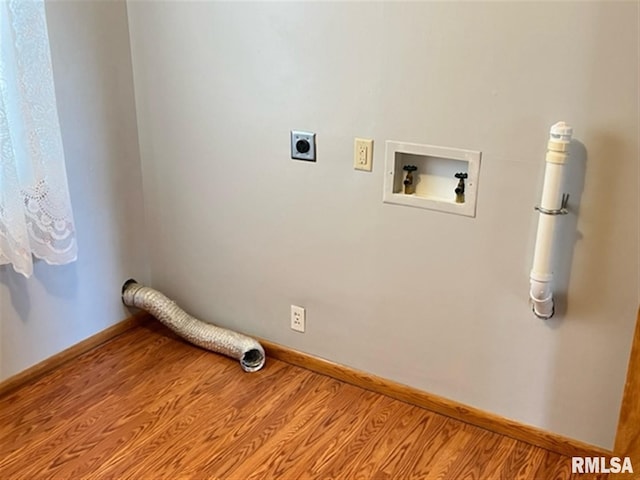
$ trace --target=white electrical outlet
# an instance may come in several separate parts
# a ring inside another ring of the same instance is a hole
[[[292,330],[304,333],[305,331],[305,309],[302,307],[294,305],[291,305],[291,309],[290,326]]]
[[[358,170],[368,171],[372,171],[372,160],[373,140],[369,139],[355,138],[354,143],[354,168]]]

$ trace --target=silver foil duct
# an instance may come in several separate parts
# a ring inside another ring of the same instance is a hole
[[[138,284],[135,280],[128,280],[122,287],[122,299],[125,305],[139,308],[148,312],[173,331],[186,340],[193,344],[208,350],[239,360],[243,371],[254,372],[261,369],[265,362],[265,352],[259,342],[247,336],[211,324],[192,317],[183,310],[173,301],[155,289]]]

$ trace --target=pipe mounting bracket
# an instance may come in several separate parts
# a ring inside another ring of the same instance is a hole
[[[540,206],[535,206],[534,209],[542,214],[549,215],[565,215],[569,213],[567,206],[568,206],[569,194],[562,194],[561,209],[547,209]]]

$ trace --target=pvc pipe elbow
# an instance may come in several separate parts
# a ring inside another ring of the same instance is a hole
[[[532,301],[532,310],[534,314],[537,317],[543,320],[547,320],[553,317],[555,312],[555,308],[554,303],[552,297],[547,301],[542,302]]]
[[[553,294],[552,294],[549,281],[541,281],[532,278],[531,281],[530,298],[532,305],[533,312],[537,317],[545,320],[551,318],[554,314],[554,309]]]

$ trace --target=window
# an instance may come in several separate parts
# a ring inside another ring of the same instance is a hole
[[[33,255],[51,264],[64,264],[76,260],[77,252],[74,223],[67,182],[63,148],[58,119],[44,1],[0,0],[0,264],[12,264],[16,271],[28,277],[33,272]]]

